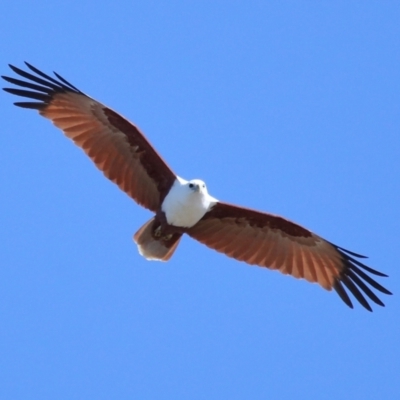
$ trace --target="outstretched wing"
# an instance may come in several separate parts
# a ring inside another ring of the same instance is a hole
[[[4,88],[7,92],[37,101],[19,102],[13,103],[20,107],[38,110],[41,115],[49,119],[80,147],[85,151],[99,169],[103,171],[106,177],[117,184],[120,188],[141,205],[156,212],[176,178],[174,174],[136,126],[114,111],[86,95],[72,85],[55,72],[56,79],[45,74],[26,62],[27,67],[36,74],[29,73],[11,65],[10,69],[27,80],[22,80],[4,76],[2,78],[20,88]]]
[[[387,276],[366,266],[354,258],[366,258],[332,244],[304,228],[281,217],[224,203],[218,202],[198,223],[187,231],[190,236],[209,247],[238,260],[251,264],[278,270],[285,274],[289,274],[297,278],[303,278],[310,282],[318,283],[327,290],[335,289],[341,298],[349,307],[353,308],[352,303],[344,287],[348,289],[363,306],[370,311],[372,310],[364,295],[380,306],[385,306],[367,284],[379,291],[386,294],[392,294],[370,277],[366,272],[382,277]]]

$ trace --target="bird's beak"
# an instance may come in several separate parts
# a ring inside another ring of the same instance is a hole
[[[195,189],[194,187],[195,192],[200,192],[200,185],[199,184],[195,185]]]

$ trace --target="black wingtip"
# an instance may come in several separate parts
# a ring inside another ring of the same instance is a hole
[[[335,247],[343,252],[347,253],[355,257],[360,258],[366,259],[369,257],[353,252],[338,246],[334,245]]]
[[[363,269],[374,275],[382,277],[387,277],[389,276],[385,274],[370,267],[369,267],[357,260],[347,256],[348,259],[352,261],[351,262],[357,265]]]
[[[372,301],[381,306],[384,306],[384,304],[375,294],[362,280],[354,271],[350,270],[349,269],[348,274],[349,278],[369,297]]]
[[[80,93],[81,93],[81,91],[73,85],[60,75],[57,72],[53,71],[54,75],[62,82],[68,86],[69,86],[76,91]]]
[[[361,257],[356,253],[354,253],[334,245],[334,246],[342,257],[343,268],[333,287],[341,298],[349,307],[353,308],[351,301],[346,291],[346,288],[365,309],[371,312],[373,311],[365,296],[366,296],[376,304],[383,307],[386,306],[371,289],[374,289],[384,294],[391,295],[392,293],[381,285],[371,277],[368,273],[381,277],[387,277],[387,275],[369,267],[357,260],[353,257]],[[361,256],[362,258],[366,258],[365,256]]]
[[[30,71],[20,69],[11,64],[8,64],[11,70],[18,75],[24,78],[24,80],[3,76],[2,77],[4,80],[16,86],[15,88],[3,88],[6,92],[29,99],[39,100],[41,102],[16,102],[15,105],[19,107],[39,110],[44,108],[52,101],[53,97],[59,93],[63,93],[72,92],[84,95],[82,92],[59,75],[55,74],[58,80],[44,73],[29,63],[25,61],[25,64]]]
[[[39,102],[14,102],[13,104],[18,107],[24,108],[28,109],[41,110],[46,107],[46,104]]]
[[[334,289],[342,300],[349,308],[353,309],[354,307],[347,293],[338,279],[333,286]]]
[[[348,275],[343,275],[341,279],[341,280],[344,284],[350,291],[361,305],[366,309],[371,312],[372,312],[372,308],[371,307],[365,298],[356,285],[351,279]]]

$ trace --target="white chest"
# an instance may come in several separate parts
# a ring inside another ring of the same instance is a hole
[[[192,227],[202,218],[216,200],[210,196],[206,191],[195,191],[189,188],[187,182],[180,178],[174,184],[168,194],[165,198],[161,207],[165,214],[168,224],[181,227]]]

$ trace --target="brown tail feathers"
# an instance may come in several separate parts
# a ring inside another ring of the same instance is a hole
[[[149,260],[168,261],[176,249],[178,245],[182,235],[181,233],[175,233],[170,236],[157,238],[153,233],[155,227],[153,227],[155,218],[152,218],[141,227],[136,233],[133,238],[137,245],[139,253],[144,257]]]

